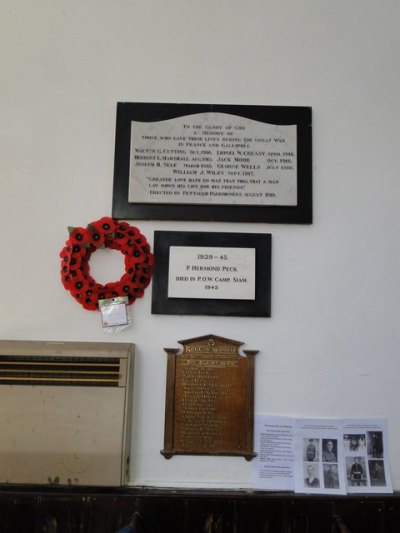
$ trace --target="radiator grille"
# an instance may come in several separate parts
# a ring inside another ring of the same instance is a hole
[[[118,387],[120,379],[120,359],[116,357],[100,357],[60,356],[28,356],[0,355],[0,385],[44,385],[55,386],[66,385],[75,386]]]

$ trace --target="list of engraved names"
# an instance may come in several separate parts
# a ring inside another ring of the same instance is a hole
[[[227,438],[227,428],[231,426],[232,421],[226,408],[232,395],[235,384],[232,380],[232,371],[238,365],[236,360],[210,360],[199,358],[201,359],[184,359],[180,366],[182,389],[177,397],[176,414],[177,429],[176,436],[176,447],[182,449],[217,451],[222,442]],[[238,444],[234,437],[234,445]],[[226,379],[228,371],[229,379]]]
[[[277,125],[265,123],[230,114],[209,112],[196,114],[157,122],[144,122],[132,121],[129,184],[129,202],[140,203],[247,205],[297,205],[297,125]]]

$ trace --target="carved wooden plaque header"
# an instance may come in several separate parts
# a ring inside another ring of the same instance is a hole
[[[251,460],[256,455],[253,450],[254,402],[254,357],[259,351],[243,350],[243,354],[239,353],[239,348],[243,343],[212,335],[201,337],[178,341],[184,347],[180,354],[180,349],[164,348],[168,355],[165,418],[164,449],[160,452],[168,459],[176,454],[244,456],[246,460]]]

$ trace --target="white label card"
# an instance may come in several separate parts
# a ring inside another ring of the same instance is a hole
[[[125,325],[128,323],[126,304],[125,302],[116,302],[100,306],[102,321],[103,328]]]
[[[168,298],[175,298],[222,299],[235,300],[255,300],[255,279],[256,271],[255,266],[256,250],[252,248],[209,247],[187,246],[171,246],[169,257]]]

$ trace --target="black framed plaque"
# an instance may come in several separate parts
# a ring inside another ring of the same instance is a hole
[[[155,231],[153,248],[155,258],[153,274],[152,297],[152,314],[239,316],[269,317],[271,313],[271,234],[202,232]]]
[[[179,341],[184,350],[164,348],[168,355],[165,414],[164,448],[161,452],[167,460],[176,454],[207,455],[222,455],[243,456],[247,461],[257,456],[253,450],[254,406],[254,361],[257,350],[244,350],[240,354],[240,348],[243,343],[209,334],[205,336]]]
[[[112,214],[114,218],[154,220],[189,220],[288,223],[312,223],[312,132],[310,107],[259,106],[209,104],[124,103],[117,104],[114,179]]]

